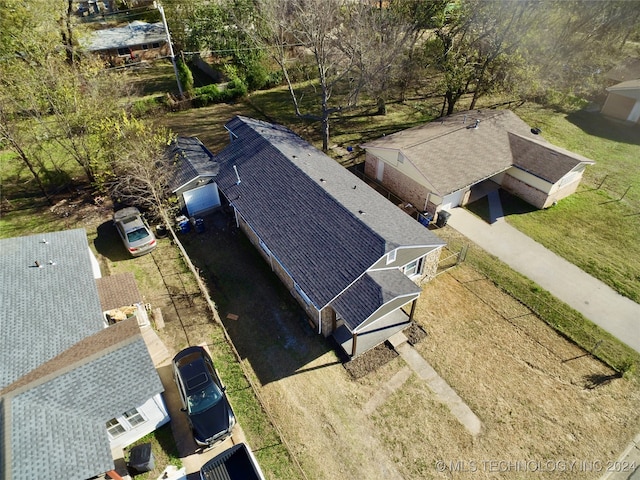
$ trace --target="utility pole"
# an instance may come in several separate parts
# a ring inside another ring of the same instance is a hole
[[[163,24],[167,37],[168,44],[169,46],[170,56],[175,74],[179,92],[181,99],[183,96],[183,91],[182,86],[180,80],[171,39],[170,34],[166,20],[163,7],[158,1],[154,1],[154,5],[160,13],[162,18]]]

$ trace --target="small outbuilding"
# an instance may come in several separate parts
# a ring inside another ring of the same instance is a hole
[[[197,137],[178,137],[167,150],[167,158],[173,169],[173,176],[170,183],[170,189],[177,197],[181,207],[187,210],[189,216],[201,215],[217,209],[221,204],[219,193],[215,180],[219,170],[219,166],[213,155]]]

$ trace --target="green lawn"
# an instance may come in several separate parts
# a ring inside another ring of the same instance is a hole
[[[535,210],[522,213],[516,208],[506,217],[510,223],[548,248],[636,302],[640,302],[640,128],[628,126],[605,118],[598,114],[581,111],[567,115],[539,107],[531,106],[516,112],[531,125],[541,126],[543,137],[555,144],[595,160],[596,164],[587,168],[582,184],[574,195],[559,202],[557,206],[544,210]]]

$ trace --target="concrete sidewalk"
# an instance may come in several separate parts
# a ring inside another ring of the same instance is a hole
[[[453,208],[447,224],[468,238],[489,253],[494,255],[517,271],[526,276],[560,300],[567,304],[635,350],[640,353],[640,305],[622,296],[606,285],[544,247],[508,224],[496,214],[493,224],[489,224],[462,208]]]

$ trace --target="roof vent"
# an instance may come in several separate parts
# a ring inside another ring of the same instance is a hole
[[[40,263],[40,262],[36,260],[33,265],[31,265],[32,267],[39,268],[43,268],[43,267]]]
[[[361,210],[359,210],[358,213],[362,215],[365,215],[366,213],[365,211]]]
[[[57,265],[57,263],[52,260],[49,260],[48,265],[53,266]]]
[[[45,239],[44,238],[39,242],[45,244],[49,244],[49,242]]]
[[[355,190],[356,188],[357,190],[357,185],[355,185],[351,188]]]
[[[325,183],[326,183],[326,180],[324,178],[320,178],[320,182]]]
[[[541,133],[541,129],[537,127],[533,127],[535,128],[531,128],[531,133],[535,135],[539,135]]]

